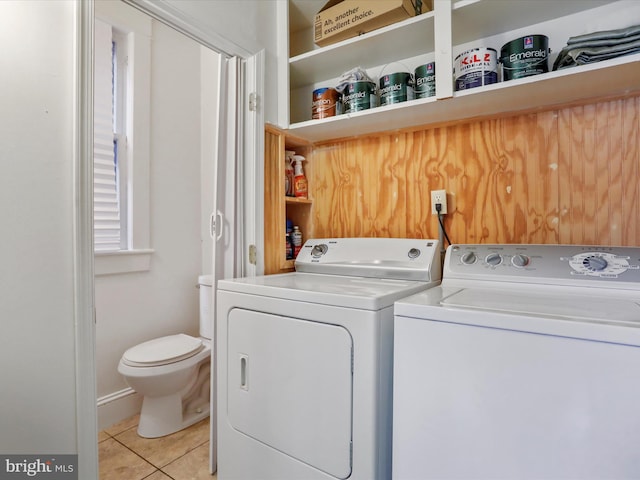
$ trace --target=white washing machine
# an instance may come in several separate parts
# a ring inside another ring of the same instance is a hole
[[[217,298],[218,426],[218,479],[267,480],[359,479],[364,480],[389,479],[391,475],[393,307],[395,300],[439,284],[441,271],[439,241],[412,239],[308,239],[296,260],[296,273],[219,281]]]
[[[441,286],[396,303],[394,365],[393,476],[394,480],[425,479],[640,479],[640,248],[521,245],[454,245],[447,249]]]

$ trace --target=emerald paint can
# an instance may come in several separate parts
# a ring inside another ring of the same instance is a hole
[[[431,62],[417,67],[414,74],[415,80],[415,84],[414,91],[416,99],[425,98],[435,95],[435,62]]]
[[[344,113],[351,113],[372,108],[377,107],[378,103],[375,83],[368,81],[357,81],[348,84],[343,94],[342,100]]]
[[[379,93],[380,95],[380,104],[381,106],[403,102],[414,99],[413,76],[407,72],[398,72],[396,73],[388,74],[381,76],[379,81],[380,87]]]
[[[548,59],[550,50],[548,46],[548,37],[544,35],[529,35],[513,40],[507,43],[501,48],[500,57],[500,61],[503,67],[503,81],[522,78],[548,72]]]

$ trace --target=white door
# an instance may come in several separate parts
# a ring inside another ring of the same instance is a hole
[[[352,355],[353,343],[351,335],[344,327],[237,308],[229,312],[228,322],[227,369],[228,373],[227,388],[228,420],[234,429],[271,448],[297,461],[311,466],[336,478],[344,479],[351,475],[352,410],[353,406]]]
[[[238,169],[241,152],[239,141],[243,136],[239,123],[241,107],[239,100],[239,91],[241,87],[240,60],[236,57],[226,58],[220,54],[218,69],[218,132],[211,132],[218,138],[218,149],[213,168],[215,179],[213,189],[213,199],[214,211],[211,217],[211,234],[213,238],[212,270],[215,282],[221,278],[233,278],[237,271],[237,259],[241,254],[237,247],[237,241],[241,234],[241,224],[237,224]],[[216,312],[214,304],[211,312]]]
[[[262,61],[262,52],[255,56],[244,59],[220,55],[218,66],[217,117],[218,132],[212,132],[218,139],[217,154],[214,159],[213,211],[211,215],[212,257],[213,286],[217,285],[217,280],[255,274],[255,264],[248,259],[249,243],[256,244],[257,211],[257,199],[261,198],[261,189],[255,189],[254,184],[262,184],[258,166],[261,142],[257,141],[257,130],[262,128],[262,119],[259,108],[249,102],[250,92],[260,91],[258,69]],[[211,418],[211,472],[216,471],[217,461],[216,369],[212,367]],[[216,298],[214,289],[211,308],[213,322],[215,322]],[[215,348],[212,361],[216,362]]]
[[[217,137],[218,147],[214,160],[213,205],[210,228],[212,239],[212,263],[213,287],[212,304],[210,310],[214,326],[213,330],[214,334],[213,342],[215,346],[215,321],[217,280],[224,278],[233,278],[236,273],[236,239],[237,235],[236,224],[236,189],[238,181],[236,175],[239,154],[238,137],[242,135],[238,125],[239,100],[238,95],[240,77],[239,72],[239,59],[235,57],[227,58],[220,54],[218,66],[218,89],[217,94],[218,116],[217,120],[218,132],[211,132]],[[215,347],[212,352],[210,419],[210,470],[214,473],[217,469],[217,395],[216,352]]]

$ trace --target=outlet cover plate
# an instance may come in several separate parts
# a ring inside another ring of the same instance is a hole
[[[431,210],[432,214],[436,215],[438,213],[436,209],[436,204],[441,204],[441,209],[440,214],[447,214],[447,203],[446,190],[432,190],[431,193]]]

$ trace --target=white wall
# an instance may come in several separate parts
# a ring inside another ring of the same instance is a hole
[[[265,121],[274,124],[278,124],[279,113],[278,109],[280,104],[281,108],[286,106],[287,102],[278,102],[278,84],[284,80],[278,77],[278,70],[277,65],[278,55],[277,32],[278,28],[287,28],[286,19],[277,17],[277,3],[288,0],[218,0],[212,1],[190,0],[167,0],[168,4],[192,19],[196,23],[214,32],[251,52],[256,53],[263,48],[266,54],[265,65],[265,92],[264,105]]]
[[[0,270],[0,318],[2,322],[2,339],[0,343],[0,453],[5,454],[25,454],[77,453],[75,372],[73,246],[73,193],[74,123],[74,21],[75,1],[0,1],[0,102],[2,109],[0,116],[0,211],[2,263]]]
[[[183,332],[198,336],[198,302],[197,277],[202,271],[202,250],[212,249],[207,237],[201,240],[201,227],[206,203],[202,203],[206,184],[202,177],[214,173],[210,170],[202,172],[208,158],[202,156],[202,149],[216,132],[212,130],[208,139],[201,136],[201,118],[211,116],[213,112],[202,110],[201,82],[207,94],[216,88],[215,76],[209,65],[205,77],[201,77],[201,58],[211,63],[211,51],[203,52],[198,44],[157,21],[153,21],[151,45],[151,155],[150,166],[151,246],[154,250],[150,271],[96,277],[97,352],[98,397],[103,398],[128,387],[117,371],[118,361],[126,349],[136,344],[159,336]],[[100,414],[100,427],[104,428],[118,419]]]

